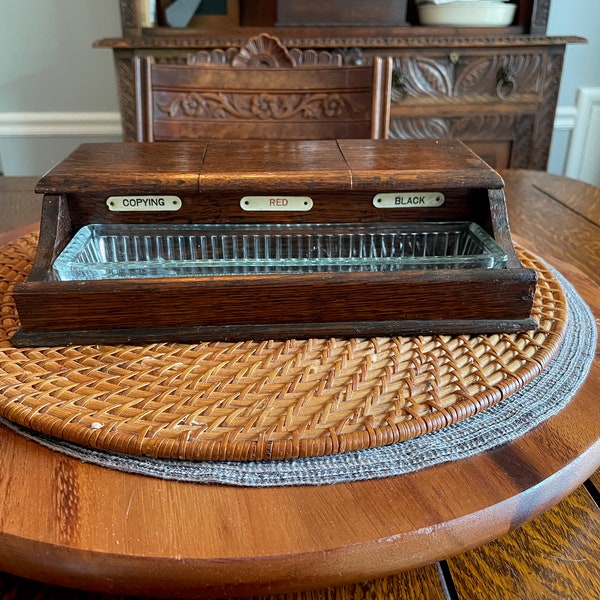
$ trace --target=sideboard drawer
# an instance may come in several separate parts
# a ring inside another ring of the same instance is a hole
[[[541,49],[530,49],[522,52],[514,51],[507,53],[456,49],[452,50],[441,50],[433,52],[398,56],[394,59],[391,100],[394,107],[434,104],[442,101],[447,107],[449,103],[463,104],[485,104],[502,102],[523,104],[539,102],[542,94],[545,53]]]
[[[468,114],[450,115],[434,117],[424,115],[400,116],[392,115],[389,128],[389,137],[393,139],[442,139],[453,138],[460,139],[491,166],[498,169],[507,168],[526,168],[536,160],[535,135],[536,113],[523,113],[509,112],[502,114],[492,113],[479,109]]]

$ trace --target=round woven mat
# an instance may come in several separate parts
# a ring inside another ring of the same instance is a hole
[[[193,345],[168,343],[139,346],[81,346],[25,349],[11,347],[10,338],[19,325],[12,295],[13,283],[25,280],[35,253],[37,237],[31,233],[0,249],[0,417],[33,431],[88,447],[132,455],[191,460],[258,460],[321,456],[375,447],[414,438],[456,423],[505,399],[539,375],[561,346],[567,319],[566,298],[558,280],[539,259],[522,249],[518,252],[524,265],[537,270],[539,279],[532,316],[541,324],[535,332],[481,336],[437,336],[360,339],[319,339],[233,343],[203,342]]]

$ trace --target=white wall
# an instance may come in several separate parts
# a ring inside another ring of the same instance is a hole
[[[552,0],[548,30],[548,35],[575,35],[587,38],[588,44],[569,45],[566,52],[556,120],[548,171],[559,174],[566,174],[600,185],[600,155],[596,151],[599,146],[592,143],[600,135],[600,131],[590,131],[590,125],[596,122],[594,104],[590,105],[589,98],[600,97],[600,0]]]
[[[116,85],[111,51],[107,49],[93,49],[92,44],[96,39],[120,36],[118,0],[0,0],[0,143],[0,166],[7,175],[41,175],[83,141],[115,141],[120,139]],[[568,46],[549,166],[550,172],[565,173],[573,130],[577,122],[577,92],[578,88],[597,89],[600,85],[600,0],[552,0],[549,28],[549,35],[578,35],[588,38],[588,45]]]
[[[0,162],[6,175],[41,175],[83,141],[116,141],[121,140],[115,75],[110,50],[92,49],[92,43],[99,38],[120,36],[118,0],[0,0]]]

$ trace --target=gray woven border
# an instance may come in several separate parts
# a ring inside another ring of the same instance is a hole
[[[84,447],[36,433],[5,420],[0,421],[16,432],[49,448],[77,459],[113,469],[171,480],[191,482],[256,487],[331,484],[401,475],[435,465],[466,458],[500,445],[523,435],[565,407],[585,380],[594,358],[597,335],[595,320],[589,308],[567,280],[552,269],[564,290],[568,303],[568,322],[563,343],[555,358],[539,376],[509,398],[473,416],[435,432],[388,446],[319,457],[271,461],[230,461],[224,462],[159,459],[120,454]]]

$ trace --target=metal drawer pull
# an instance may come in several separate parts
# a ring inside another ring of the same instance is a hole
[[[517,91],[517,86],[516,75],[514,71],[511,67],[505,66],[498,71],[496,93],[499,99],[505,100],[513,96]]]

